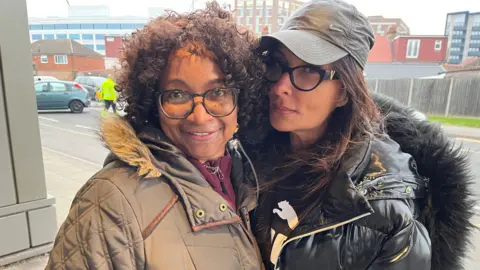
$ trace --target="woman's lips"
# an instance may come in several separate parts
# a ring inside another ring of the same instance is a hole
[[[288,115],[295,114],[296,112],[296,111],[284,106],[278,106],[274,105],[273,107],[273,111],[281,115]]]
[[[200,142],[208,142],[212,140],[218,135],[220,130],[215,130],[217,131],[210,131],[206,132],[194,131],[184,132],[184,134],[190,138],[192,140]]]

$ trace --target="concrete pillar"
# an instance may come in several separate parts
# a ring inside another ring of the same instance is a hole
[[[56,224],[55,199],[47,195],[36,106],[36,99],[33,84],[33,77],[27,14],[26,0],[0,0],[0,132],[0,266],[48,252],[51,248],[57,229]]]

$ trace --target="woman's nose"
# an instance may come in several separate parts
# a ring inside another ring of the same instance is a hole
[[[273,84],[273,85],[270,89],[270,94],[281,95],[289,95],[291,94],[293,85],[291,84],[289,73],[285,72],[286,73],[283,73],[279,80]]]
[[[210,121],[213,117],[207,111],[204,106],[202,102],[202,98],[197,96],[194,100],[194,108],[192,112],[187,119],[198,124],[206,123],[206,122]]]

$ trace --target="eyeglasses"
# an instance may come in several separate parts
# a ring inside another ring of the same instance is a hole
[[[207,113],[215,117],[222,117],[230,115],[235,109],[237,105],[237,96],[240,89],[232,88],[215,88],[207,91],[202,94],[194,94],[180,90],[167,90],[160,93],[158,99],[160,108],[166,117],[173,119],[186,119],[193,111],[195,106],[194,99],[196,97],[202,97],[202,103]]]
[[[292,68],[285,64],[275,59],[268,57],[270,58],[263,61],[266,63],[267,67],[265,78],[268,82],[274,83],[278,81],[286,71],[289,73],[289,77],[292,84],[295,88],[301,91],[309,91],[313,90],[324,80],[335,80],[340,79],[338,75],[335,71],[331,70],[325,70],[313,65],[305,65],[297,66]]]

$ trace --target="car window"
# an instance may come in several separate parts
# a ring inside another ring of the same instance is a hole
[[[48,89],[48,83],[39,83],[35,84],[35,92],[37,93],[45,91],[49,90]]]
[[[89,85],[90,86],[95,86],[95,85],[92,79],[91,78],[87,78],[85,84]]]
[[[51,92],[62,92],[67,91],[67,86],[63,83],[50,82],[50,88],[49,88]]]
[[[79,82],[77,83],[83,84],[85,80],[84,79],[83,77],[77,77],[75,80],[75,82]]]
[[[107,79],[103,78],[96,78],[95,80],[95,84],[97,87],[101,87],[102,83]]]

